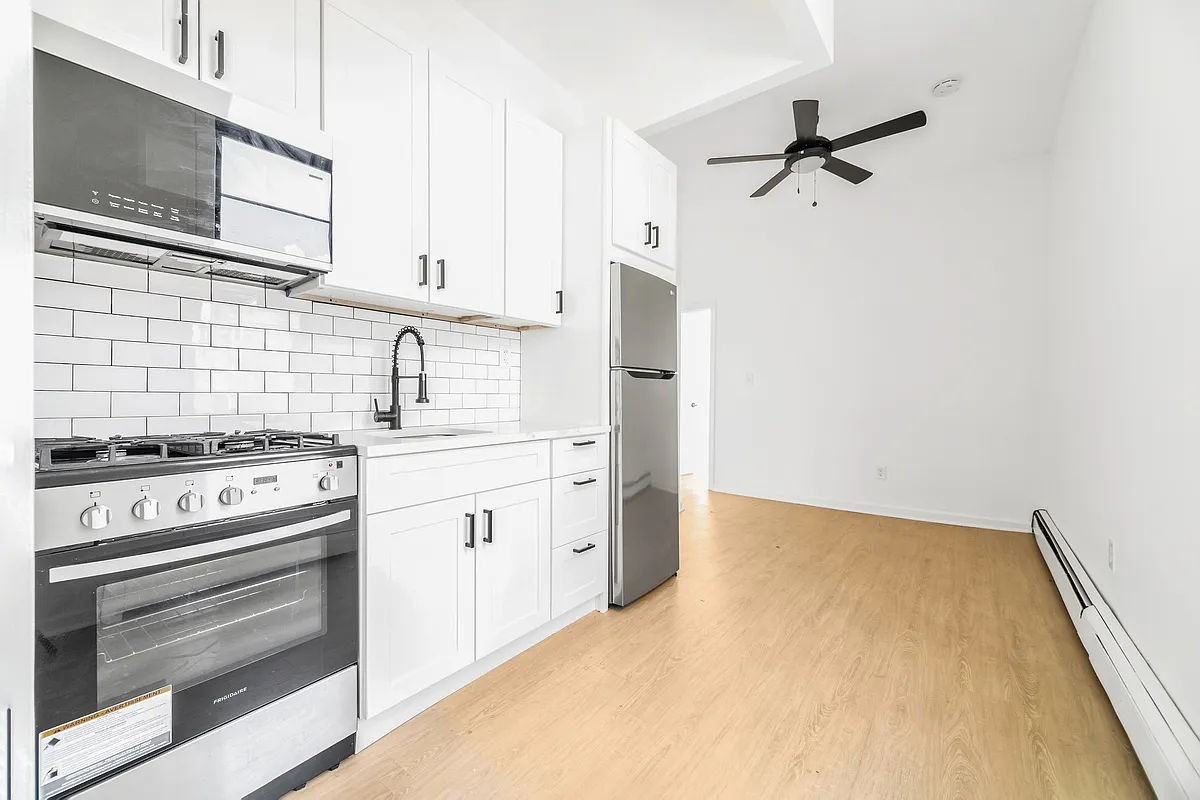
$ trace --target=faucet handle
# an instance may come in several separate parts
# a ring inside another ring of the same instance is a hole
[[[373,398],[372,400],[374,408],[374,421],[378,423],[384,421],[381,417],[381,412],[379,407],[378,398]]]

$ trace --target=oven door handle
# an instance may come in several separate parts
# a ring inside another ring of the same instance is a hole
[[[166,550],[51,568],[48,578],[50,584],[159,566],[211,556],[291,538],[345,522],[352,517],[348,509],[325,516],[251,534]]]

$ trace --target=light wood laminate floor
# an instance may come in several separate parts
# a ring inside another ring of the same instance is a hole
[[[591,614],[444,700],[287,800],[399,798],[1136,798],[1153,796],[1078,641],[1031,536],[898,520],[717,494],[690,495],[682,526],[681,574],[627,609]]]

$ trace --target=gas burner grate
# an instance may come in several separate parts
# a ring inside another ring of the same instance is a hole
[[[110,439],[79,437],[36,439],[35,444],[36,468],[40,471],[63,469],[88,468],[216,455],[234,455],[259,452],[275,452],[336,446],[340,443],[336,434],[276,430],[267,430],[227,433],[213,432],[138,437],[114,437]]]

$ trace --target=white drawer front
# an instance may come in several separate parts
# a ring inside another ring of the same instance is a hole
[[[366,484],[364,488],[366,513],[370,514],[545,479],[550,476],[550,461],[549,442],[522,442],[522,443],[366,459]]]
[[[552,442],[553,453],[552,457],[553,475],[557,477],[606,467],[608,463],[608,443],[606,435],[592,435],[565,439],[559,439]]]
[[[552,544],[556,547],[596,533],[607,533],[609,526],[609,495],[607,470],[601,469],[555,478],[552,482]]]
[[[552,551],[551,582],[551,615],[555,618],[599,594],[606,594],[608,571],[608,536],[606,532],[595,534],[556,548]]]

